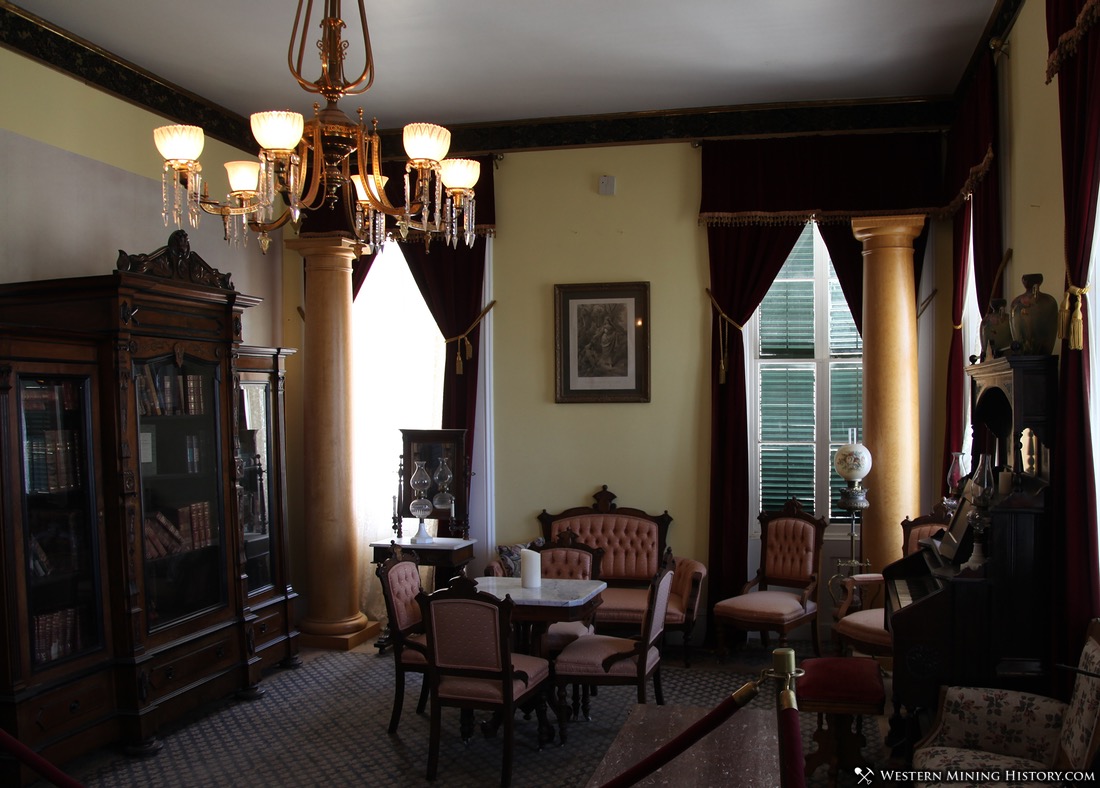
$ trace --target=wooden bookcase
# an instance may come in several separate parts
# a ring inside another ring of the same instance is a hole
[[[60,761],[116,738],[134,753],[156,752],[159,727],[210,701],[233,693],[255,697],[264,666],[296,663],[297,645],[286,566],[282,445],[282,361],[288,351],[241,351],[242,311],[260,300],[237,292],[229,280],[190,250],[185,232],[176,231],[166,246],[149,254],[119,254],[116,271],[109,275],[0,285],[0,435],[3,445],[0,517],[5,541],[3,610],[11,637],[0,664],[0,723],[32,748]],[[245,444],[254,456],[255,435],[241,435],[242,386],[263,387],[265,515],[269,551],[262,570],[253,570],[246,527],[256,524],[254,511],[242,516],[243,491],[252,470],[242,460]],[[50,713],[60,721],[44,732],[40,720]]]

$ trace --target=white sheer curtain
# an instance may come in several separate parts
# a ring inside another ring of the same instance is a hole
[[[441,424],[445,348],[444,341],[412,277],[398,244],[390,241],[375,260],[353,305],[353,340],[354,456],[356,480],[353,494],[360,553],[360,607],[372,621],[382,619],[385,613],[369,543],[392,539],[393,496],[397,494],[397,471],[402,445],[400,429],[438,429]],[[405,521],[406,537],[415,532],[415,524]]]

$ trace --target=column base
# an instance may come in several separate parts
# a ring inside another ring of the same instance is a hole
[[[335,634],[311,634],[304,632],[299,633],[298,641],[300,646],[304,647],[338,651],[349,651],[378,635],[381,629],[380,621],[367,621],[365,627],[355,632]]]

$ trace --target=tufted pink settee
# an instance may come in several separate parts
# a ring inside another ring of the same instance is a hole
[[[604,550],[599,577],[608,583],[601,606],[596,610],[595,623],[598,630],[629,627],[639,631],[644,619],[650,582],[665,562],[670,562],[674,577],[665,621],[666,629],[683,632],[685,664],[690,664],[690,639],[700,605],[702,583],[707,571],[705,565],[693,559],[673,556],[667,544],[667,532],[672,519],[666,510],[662,515],[651,515],[638,509],[619,507],[612,502],[617,497],[604,486],[594,495],[595,503],[589,507],[574,507],[557,514],[544,511],[538,517],[546,542],[555,540],[559,532],[569,529],[576,534],[578,542]]]

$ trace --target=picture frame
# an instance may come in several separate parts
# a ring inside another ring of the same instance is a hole
[[[431,501],[440,490],[436,478],[441,458],[445,458],[453,478],[446,490],[454,496],[455,517],[460,518],[468,517],[467,506],[468,477],[465,439],[466,429],[439,429],[435,430],[401,429],[403,446],[402,464],[403,476],[401,480],[398,506],[400,517],[413,518],[408,506],[415,496],[409,482],[417,460],[424,460],[426,469],[433,478],[425,496]],[[425,519],[450,519],[450,510],[437,507],[433,501],[433,512]]]
[[[560,403],[645,403],[650,401],[650,282],[619,282],[615,283],[555,284],[555,402]]]

